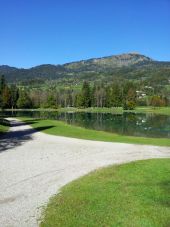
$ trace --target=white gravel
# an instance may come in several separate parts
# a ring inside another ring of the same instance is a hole
[[[113,164],[129,162],[135,160],[154,158],[163,158],[170,157],[170,148],[166,147],[162,147],[138,145],[92,141],[54,136],[49,135],[39,132],[34,131],[31,127],[15,119],[9,119],[13,126],[10,131],[6,136],[0,138],[0,227],[31,227],[38,226],[38,220],[42,206],[46,204],[51,196],[58,192],[61,187],[71,181],[97,168]]]

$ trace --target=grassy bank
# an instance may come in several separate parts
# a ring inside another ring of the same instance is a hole
[[[170,115],[170,107],[136,107],[135,110],[128,110],[124,111],[122,107],[117,107],[119,108],[87,108],[83,109],[73,108],[64,108],[58,109],[58,111],[63,112],[70,112],[68,111],[77,112],[81,112],[98,113],[106,113],[119,114],[123,114],[123,112],[127,112],[142,113],[161,114],[166,115]]]
[[[170,115],[170,107],[154,107],[156,108],[150,107],[138,107],[133,111],[131,112],[142,113],[148,113],[159,114],[166,115]]]
[[[1,135],[8,131],[9,130],[9,126],[8,122],[2,119],[0,119],[0,135]]]
[[[107,113],[118,114],[122,114],[123,112],[123,111],[122,107],[112,108],[105,108],[107,107],[99,108],[95,107],[91,107],[89,108],[61,108],[57,110],[60,112],[80,112],[95,113]]]
[[[152,227],[169,226],[169,218],[170,212],[169,201],[170,159],[160,159],[156,160],[151,160],[139,161],[131,163],[102,169],[94,172],[71,183],[65,186],[58,195],[51,198],[47,207],[44,211],[43,219],[39,227],[68,226],[72,226],[76,227],[81,226],[118,226],[122,227],[127,226],[132,226],[141,227],[145,226]]]
[[[52,112],[57,112],[55,111],[62,112],[79,112],[96,113],[105,113],[122,114],[123,112],[123,111],[122,107],[114,108],[115,107],[111,108],[104,108],[106,107],[100,108],[95,107],[93,108],[94,107],[86,108],[80,108],[69,107],[65,108],[60,108],[56,109],[48,108],[29,109],[16,109],[10,110],[12,109],[6,109],[2,111],[14,111],[14,112],[16,111],[20,112],[24,111],[28,112],[31,111],[35,111]],[[1,111],[3,110],[0,110]]]
[[[29,124],[34,128],[48,134],[61,136],[77,138],[91,140],[103,141],[110,142],[133,143],[131,144],[146,144],[151,145],[166,146],[170,146],[170,139],[162,138],[151,138],[137,137],[120,135],[113,133],[108,133],[108,132],[92,130],[67,124],[63,122],[54,120],[45,120],[26,118],[19,118]]]
[[[170,107],[136,107],[135,110],[128,110],[124,111],[122,107],[118,107],[106,108],[107,107],[99,108],[95,107],[85,108],[78,108],[71,107],[67,108],[49,109],[40,108],[38,109],[13,109],[13,111],[45,111],[56,112],[54,111],[63,112],[79,112],[96,113],[107,113],[118,114],[122,114],[125,112],[142,113],[159,114],[165,115],[169,115],[170,117]],[[7,111],[12,111],[11,109],[7,109]],[[0,111],[2,111],[1,109]]]

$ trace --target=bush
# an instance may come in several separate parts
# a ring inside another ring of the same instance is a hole
[[[159,96],[153,96],[151,100],[151,105],[155,107],[162,107],[167,106],[167,102],[166,98],[163,98]]]
[[[134,110],[136,106],[136,103],[133,101],[126,101],[123,106],[123,109],[126,110]]]

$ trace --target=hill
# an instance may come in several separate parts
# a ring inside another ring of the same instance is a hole
[[[41,65],[27,69],[21,69],[4,65],[0,66],[0,75],[4,74],[8,82],[24,82],[28,83],[28,81],[39,82],[45,83],[43,81],[50,80],[68,81],[74,84],[75,80],[79,82],[83,80],[94,81],[109,81],[114,79],[112,78],[121,78],[137,80],[149,80],[153,81],[158,78],[162,84],[162,82],[168,83],[170,76],[170,62],[164,62],[156,61],[144,55],[137,53],[126,53],[128,54],[115,55],[107,57],[89,59],[65,64],[61,65],[53,65],[49,64]]]

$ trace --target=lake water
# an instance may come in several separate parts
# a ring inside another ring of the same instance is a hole
[[[170,116],[163,115],[145,114],[124,113],[123,115],[118,115],[107,113],[79,113],[81,112],[75,113],[62,113],[51,111],[53,112],[45,111],[18,111],[16,112],[7,111],[3,112],[0,112],[0,117],[7,117],[11,116],[15,117],[20,116],[25,117],[29,117],[45,119],[61,120],[71,124],[91,129],[99,130],[116,133],[124,135],[140,136],[147,137],[151,137],[170,138]]]

